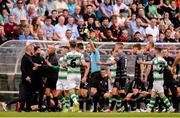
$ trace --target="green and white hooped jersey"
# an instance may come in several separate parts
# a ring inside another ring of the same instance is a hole
[[[63,57],[60,57],[59,62],[60,68],[59,66],[59,68],[58,79],[67,80],[67,69],[62,67],[61,66],[60,64],[64,63],[63,62]]]
[[[80,67],[81,65],[82,60],[84,60],[84,58],[83,54],[80,53],[74,50],[72,50],[72,51],[67,53],[67,54],[64,55],[64,59],[63,60],[67,65],[67,73],[70,74],[76,74],[81,75]]]
[[[111,77],[114,81],[115,80],[116,74],[117,65],[115,64],[116,65],[109,66],[109,68],[111,72],[110,75],[111,73]],[[110,62],[114,60],[114,57],[112,56],[110,57],[109,57],[107,61]]]
[[[168,67],[167,61],[162,57],[156,57],[152,60],[153,66],[153,75],[154,81],[163,81],[164,79],[163,75],[164,69]]]

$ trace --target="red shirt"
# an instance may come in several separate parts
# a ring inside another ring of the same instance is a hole
[[[10,24],[8,23],[4,25],[4,28],[6,35],[8,38],[12,38],[17,39],[17,38],[19,35],[19,27],[16,23]]]

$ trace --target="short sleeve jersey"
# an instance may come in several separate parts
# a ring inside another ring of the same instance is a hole
[[[84,59],[84,58],[83,54],[80,53],[74,50],[72,50],[72,51],[67,53],[67,54],[64,55],[64,59],[63,60],[67,65],[67,73],[70,74],[80,74],[81,76],[81,72],[80,69],[81,63]]]
[[[152,60],[153,68],[153,75],[154,81],[163,81],[164,79],[163,75],[164,69],[166,69],[168,66],[167,61],[162,57],[156,57]]]

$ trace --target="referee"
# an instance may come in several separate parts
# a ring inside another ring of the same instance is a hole
[[[90,62],[91,64],[90,65],[91,71],[90,69],[91,73],[90,85],[90,89],[91,95],[93,97],[94,109],[93,113],[94,112],[97,112],[97,104],[99,101],[99,96],[97,91],[97,87],[98,88],[101,76],[100,71],[101,70],[100,66],[95,63],[100,61],[100,52],[96,49],[94,44],[91,41],[89,44],[88,42],[87,49],[90,54],[90,58],[91,62]]]

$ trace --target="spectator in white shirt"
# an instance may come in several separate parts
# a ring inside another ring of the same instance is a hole
[[[23,1],[22,0],[18,0],[17,3],[17,8],[16,6],[13,10],[12,8],[12,14],[15,18],[15,21],[18,25],[20,22],[20,18],[23,17],[27,17],[26,11],[25,10],[23,6]]]
[[[65,33],[67,29],[65,25],[64,26],[65,21],[65,17],[61,15],[61,16],[58,17],[58,23],[59,24],[55,25],[55,32],[59,38],[60,40],[64,38],[65,37]]]
[[[64,9],[68,9],[67,3],[65,1],[61,0],[57,0],[55,1],[54,2],[55,6],[54,10],[55,8],[60,14]]]
[[[142,22],[140,18],[137,18],[136,21],[136,25],[137,26],[133,27],[132,31],[133,29],[133,36],[136,32],[140,32],[143,37],[145,37],[145,31],[143,27],[142,26]]]
[[[126,18],[124,17],[125,11],[126,10],[122,9],[119,11],[118,24],[121,24],[119,25],[124,26],[124,21],[125,23]]]
[[[158,38],[159,40],[159,30],[157,26],[156,27],[157,20],[154,18],[152,18],[150,24],[145,30],[146,35],[150,35],[149,34],[153,36],[153,40],[155,43]]]
[[[51,15],[52,10],[55,10],[55,3],[51,0],[45,0],[46,8],[47,6],[48,15]]]
[[[123,2],[122,4],[122,0],[116,0],[116,4],[114,5],[113,6],[113,14],[118,15],[120,10],[123,9],[127,11],[129,8],[130,7],[126,6]]]
[[[64,42],[68,42],[72,40],[74,40],[73,35],[71,34],[73,34],[71,30],[69,28],[67,31],[66,29],[65,37],[60,41]]]

